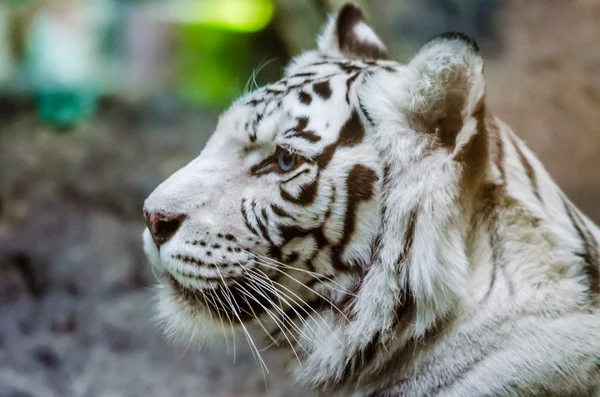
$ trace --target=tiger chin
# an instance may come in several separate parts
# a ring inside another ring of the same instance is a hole
[[[261,334],[273,348],[289,355],[295,380],[319,391],[376,396],[600,396],[599,230],[559,189],[534,155],[506,124],[495,118],[486,105],[483,62],[475,42],[462,34],[450,33],[432,38],[407,65],[388,59],[385,46],[355,6],[346,5],[326,24],[315,50],[302,53],[288,65],[282,79],[239,98],[221,117],[215,132],[200,155],[161,184],[144,202],[147,227],[143,237],[146,254],[160,279],[158,313],[169,332],[189,338],[224,338],[231,329],[244,339]]]

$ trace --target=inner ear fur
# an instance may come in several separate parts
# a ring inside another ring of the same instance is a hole
[[[374,31],[365,21],[363,12],[359,7],[348,3],[341,7],[340,11],[336,15],[331,17],[318,41],[319,49],[324,54],[342,56],[348,58],[367,60],[386,59],[388,58],[386,47],[378,36]]]
[[[483,73],[483,61],[479,53],[479,46],[470,38],[462,34],[451,32],[434,37],[422,48],[408,65],[414,75],[414,82],[409,86],[410,104],[408,111],[409,121],[415,130],[435,135],[440,145],[452,151],[467,137],[461,137],[462,133],[472,135],[476,133],[473,127],[463,132],[470,118],[483,116],[485,84]]]

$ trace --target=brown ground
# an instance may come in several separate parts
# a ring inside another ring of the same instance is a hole
[[[0,322],[0,397],[141,396],[261,396],[266,394],[262,377],[244,344],[240,343],[235,367],[219,348],[210,352],[187,352],[164,342],[150,318],[148,285],[153,280],[140,249],[141,205],[145,196],[165,177],[197,154],[216,123],[214,116],[182,114],[173,119],[162,120],[154,110],[151,117],[115,108],[104,110],[95,122],[76,135],[60,135],[43,130],[28,114],[0,121]],[[600,3],[595,1],[517,0],[505,3],[503,14],[504,53],[487,62],[488,96],[492,109],[529,143],[568,194],[596,221],[600,219]],[[268,376],[269,396],[305,396],[310,394],[291,386],[278,361],[271,359],[268,363],[272,373]]]

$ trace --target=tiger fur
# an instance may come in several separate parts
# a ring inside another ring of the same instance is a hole
[[[200,155],[161,184],[145,201],[145,212],[178,219],[173,237],[158,239],[153,230],[169,224],[153,224],[144,233],[144,249],[161,280],[158,293],[158,315],[169,333],[188,338],[222,338],[231,322],[237,333],[247,337],[252,326],[290,356],[291,371],[298,382],[321,391],[373,396],[600,396],[600,250],[600,230],[568,200],[527,146],[486,107],[483,62],[475,42],[455,32],[432,38],[406,66],[387,59],[385,46],[364,20],[359,8],[348,4],[327,22],[316,49],[299,55],[288,65],[283,79],[242,97],[221,117],[215,132]]]

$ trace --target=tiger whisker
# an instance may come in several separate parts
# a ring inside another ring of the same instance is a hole
[[[232,303],[233,296],[221,272],[219,270],[218,273],[223,283],[223,287],[226,294],[223,295],[227,302],[233,314],[238,319],[239,323],[242,328],[251,347],[256,354],[259,362],[267,373],[270,373],[252,338],[249,333]],[[230,295],[232,299],[228,299]]]
[[[251,293],[244,288],[242,287],[244,291],[243,293],[258,303],[267,313],[275,323],[280,331],[285,335],[285,331],[286,330],[289,331],[289,329],[285,323],[280,319],[275,316],[274,316],[273,312],[260,303]],[[270,303],[273,304],[272,300]],[[282,325],[285,329],[285,330],[282,327]]]
[[[230,318],[228,317],[231,329],[233,344],[233,362],[235,366],[236,358],[236,349],[235,332],[233,328],[233,324]],[[210,310],[209,303],[203,290],[198,290],[200,293],[208,310],[207,311],[211,319],[211,321],[214,321],[214,316],[213,318],[212,310]],[[224,336],[227,342],[227,340],[226,334],[222,320],[221,322]],[[215,309],[218,313],[218,309],[215,306],[211,304]],[[194,296],[196,296],[195,292],[194,291]]]
[[[292,298],[278,290],[272,283],[270,287],[263,279],[261,275],[257,273],[253,274],[248,273],[247,275],[250,276],[250,280],[257,284],[257,287],[266,287],[278,300],[280,304],[277,308],[271,298],[263,294],[260,294],[271,302],[270,303],[290,321],[289,317],[283,309],[282,305],[282,301],[293,310],[296,315],[305,326],[316,335],[313,329],[308,324],[304,318],[296,311],[292,304],[289,303],[286,297],[296,303]],[[308,340],[314,340],[306,335],[297,327],[298,332],[304,337]],[[248,271],[252,271],[252,269],[245,269]],[[271,281],[267,279],[266,281]]]
[[[156,266],[151,266],[151,270],[153,274],[154,278],[155,276],[156,281],[159,281],[166,272],[167,271],[163,268],[161,269],[161,273],[159,274],[157,274],[157,271]]]
[[[263,262],[260,263],[267,267],[279,272],[307,289],[325,301],[330,304],[332,308],[336,310],[346,321],[350,321],[346,315],[330,300],[325,297],[313,289],[289,274],[274,266]]]
[[[274,59],[264,61],[259,64],[257,68],[253,69],[252,73],[248,80],[244,86],[243,95],[245,95],[251,92],[252,86],[253,84],[256,90],[257,89],[259,88],[257,83],[256,80],[257,75],[267,66],[274,61],[275,61],[275,57]]]
[[[182,352],[180,357],[183,357],[188,350],[191,345],[195,340],[196,333],[196,329],[194,327],[192,330],[192,334],[186,346]]]
[[[252,288],[255,291],[269,301],[274,308],[278,311],[280,312],[282,318],[287,321],[289,325],[293,328],[301,335],[308,340],[313,340],[310,338],[305,334],[303,332],[283,310],[275,305],[273,301],[266,295],[262,292],[257,290],[253,285],[249,284],[248,287]],[[258,284],[256,286],[260,288]],[[251,281],[255,281],[253,280],[248,280]],[[290,329],[286,327],[288,330]]]
[[[315,277],[320,283],[331,289],[340,293],[356,297],[356,295],[348,290],[343,286],[328,276],[320,274],[316,272],[311,271],[292,266],[268,257],[251,253],[250,251],[246,251],[255,257],[259,259],[268,261],[274,264],[288,269],[297,271],[305,273]],[[322,279],[326,280],[342,289],[343,290],[336,289],[331,286],[326,284]]]
[[[245,252],[258,259],[265,261],[270,262],[276,265],[287,268],[292,270],[296,270],[301,272],[306,273],[319,279],[325,279],[336,285],[341,288],[345,288],[343,286],[328,276],[312,271],[305,269],[299,268],[276,260],[270,257],[254,253],[248,250],[244,250]],[[343,290],[339,292],[344,292]]]
[[[264,272],[260,272],[263,274],[256,273],[254,274],[260,278],[253,278],[254,281],[263,283],[267,288],[279,298],[283,299],[287,306],[289,306],[291,309],[305,326],[314,334],[316,335],[315,331],[301,315],[296,310],[292,304],[290,304],[286,298],[290,299],[294,304],[298,304],[298,302],[288,295],[281,291],[277,289],[273,283],[273,281],[267,278],[263,279]],[[311,317],[310,313],[304,309],[303,304],[306,305],[307,303],[298,297],[301,303],[298,307],[301,310],[305,312],[307,316]],[[271,286],[266,285],[265,281],[271,282]],[[257,272],[253,269],[249,269],[247,270]],[[324,331],[322,327],[320,331]]]
[[[274,342],[261,349],[260,350],[261,352],[266,351],[274,345],[280,346],[279,345],[279,344]]]
[[[250,303],[247,298],[247,296],[243,291],[239,291],[242,292],[242,297],[246,302],[250,308],[253,314],[253,316],[257,321],[259,324],[261,328],[267,335],[272,342],[271,347],[274,343],[278,346],[280,345],[279,344],[270,334],[260,319],[252,308]],[[235,282],[240,287],[239,283]],[[265,349],[260,349],[263,350]]]
[[[285,289],[290,293],[294,295],[303,304],[298,307],[302,310],[310,317],[312,317],[310,313],[304,309],[304,306],[308,306],[319,318],[325,325],[328,329],[330,333],[334,336],[339,343],[341,343],[337,337],[332,329],[327,322],[321,315],[321,314],[312,307],[304,300],[295,293],[285,286],[278,282],[271,280],[261,269],[255,269],[262,273],[264,278],[268,279],[271,283],[275,283]],[[325,330],[320,326],[319,322],[315,322],[321,331],[325,334]]]
[[[227,294],[225,294],[224,297],[233,315],[237,318],[239,322],[242,327],[243,331],[248,342],[254,357],[258,364],[260,368],[261,366],[261,371],[269,373],[269,371],[264,361],[259,353],[257,348],[254,343],[254,342],[246,328],[243,324],[240,318]],[[229,294],[231,291],[225,291]]]
[[[217,298],[213,295],[212,290],[208,290],[208,298],[213,300],[212,301],[211,305],[214,307],[217,314],[219,318],[223,332],[224,337],[227,351],[229,352],[229,345],[227,335],[224,324],[223,319],[220,313],[220,311],[216,302]],[[231,325],[231,320],[227,314],[227,318]]]
[[[265,307],[253,296],[249,292],[245,292],[239,291],[241,292],[250,298],[254,300],[260,305],[261,305],[267,314],[272,318],[284,337],[286,339],[298,361],[300,365],[301,362],[292,342],[287,336],[285,330],[287,330],[290,334],[296,341],[301,348],[306,351],[297,339],[293,335],[289,330],[289,328],[280,320],[278,321],[271,312],[270,310]],[[269,335],[273,340],[272,336]],[[266,349],[261,349],[264,350]]]
[[[246,296],[243,296],[244,299],[248,305],[248,306],[252,312],[253,317],[256,319],[260,326],[267,335],[272,341],[274,343],[278,345],[277,341],[272,337],[263,324],[259,317],[255,312],[250,303],[247,299]],[[243,289],[243,287],[241,284],[234,280],[234,284]],[[256,302],[259,303],[260,305],[260,302]]]

